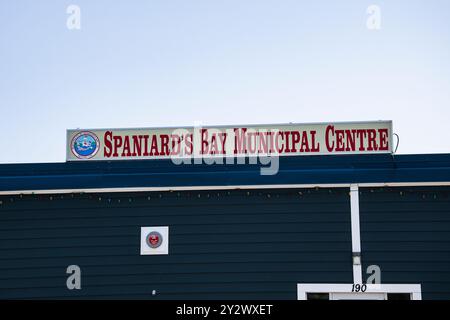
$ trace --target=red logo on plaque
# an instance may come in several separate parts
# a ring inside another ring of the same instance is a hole
[[[147,244],[152,248],[158,248],[162,243],[162,236],[159,232],[153,231],[147,235]]]

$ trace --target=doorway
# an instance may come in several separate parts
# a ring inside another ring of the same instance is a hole
[[[421,284],[368,284],[360,285],[361,290],[355,292],[355,284],[297,284],[297,296],[298,300],[421,300]]]

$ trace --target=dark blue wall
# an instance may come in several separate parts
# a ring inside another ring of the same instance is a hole
[[[252,190],[144,193],[30,195],[0,197],[0,298],[63,298],[84,297],[88,298],[229,299],[296,299],[296,285],[300,282],[333,282],[352,283],[349,189],[284,189],[278,190]],[[170,229],[170,254],[166,256],[140,256],[140,226],[168,225]],[[66,267],[74,263],[82,268],[82,291],[69,291],[66,287]],[[151,296],[152,290],[156,290],[157,296]]]
[[[363,268],[364,271],[371,264],[379,265],[381,269],[381,283],[401,283],[422,284],[422,299],[450,299],[450,187],[397,187],[395,188],[360,188],[361,231]]]

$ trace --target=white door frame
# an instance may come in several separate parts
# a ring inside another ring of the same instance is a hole
[[[329,300],[387,300],[387,293],[366,293],[362,294],[358,293],[348,293],[332,292],[330,293],[329,294]]]
[[[317,283],[311,284],[307,284],[299,283],[297,286],[297,300],[307,300],[307,293],[331,293],[349,294],[349,299],[352,295],[350,294],[363,295],[367,294],[368,299],[369,298],[369,294],[378,293],[386,294],[386,298],[388,293],[407,293],[411,294],[411,300],[421,300],[421,284],[366,284],[366,290],[363,292],[357,292],[359,293],[353,291],[353,284],[321,284]]]

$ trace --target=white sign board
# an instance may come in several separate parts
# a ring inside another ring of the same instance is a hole
[[[67,130],[67,161],[94,160],[121,160],[178,158],[191,157],[224,157],[273,155],[286,156],[354,154],[392,153],[392,121],[375,121],[369,122],[296,124],[246,125],[211,127],[157,128],[116,129],[93,129]]]

